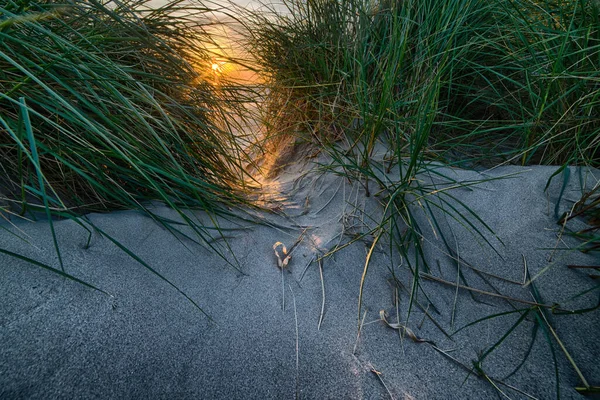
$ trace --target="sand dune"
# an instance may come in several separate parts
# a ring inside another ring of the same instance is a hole
[[[567,264],[598,265],[598,258],[577,251],[555,250],[579,245],[575,239],[559,235],[554,210],[561,184],[556,178],[546,194],[543,188],[556,167],[502,167],[484,173],[442,167],[440,171],[458,181],[507,177],[451,192],[479,215],[496,233],[487,235],[494,249],[451,219],[439,214],[440,227],[433,227],[423,214],[423,241],[431,269],[421,279],[422,288],[407,320],[412,275],[398,253],[391,250],[385,237],[376,244],[365,283],[362,308],[363,324],[358,338],[358,294],[366,257],[374,238],[367,236],[317,262],[318,258],[372,229],[382,216],[381,198],[365,196],[363,188],[333,174],[309,173],[310,164],[293,166],[268,183],[274,196],[282,200],[272,213],[261,213],[262,225],[222,220],[223,233],[239,264],[228,264],[226,260],[182,235],[174,235],[148,217],[132,211],[88,215],[89,221],[124,245],[196,302],[212,320],[191,304],[179,292],[98,233],[93,234],[90,246],[86,248],[87,232],[73,221],[55,221],[66,272],[111,294],[102,293],[15,258],[1,255],[0,398],[322,398],[475,399],[500,397],[493,384],[465,369],[503,336],[520,317],[515,313],[487,320],[452,335],[457,329],[485,316],[529,307],[535,301],[529,287],[523,288],[524,260],[531,276],[553,264],[534,284],[545,304],[559,303],[566,311],[596,306],[598,299],[595,290],[571,301],[564,301],[596,284],[583,272],[566,268]],[[584,315],[550,315],[555,331],[591,385],[600,383],[598,329],[600,321],[598,311]],[[511,398],[549,398],[557,396],[552,355],[542,329],[538,331],[528,359],[514,375],[495,385]],[[58,267],[48,223],[14,221],[15,227],[4,222],[4,227],[28,239],[30,244],[5,231],[0,234],[0,248]],[[529,348],[535,326],[532,312],[481,365],[492,379],[501,380],[520,364]],[[581,381],[554,340],[562,398],[581,398],[574,389]],[[297,242],[285,271],[279,270],[272,246],[279,241],[289,249]],[[576,169],[558,208],[565,211],[579,192]],[[160,205],[152,206],[156,214],[178,220],[176,213]],[[477,290],[456,289],[458,267],[465,278],[461,283]],[[597,169],[581,174],[589,183],[600,178]],[[480,292],[498,293],[517,299],[511,301]],[[461,260],[457,263],[448,255],[449,249]],[[404,326],[420,341],[412,341]],[[195,214],[201,220],[209,221],[201,212]],[[380,319],[384,311],[389,325]],[[442,233],[450,246],[443,245]]]

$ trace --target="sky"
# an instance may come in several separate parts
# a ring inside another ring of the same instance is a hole
[[[271,6],[272,6],[279,11],[285,11],[286,9],[281,0],[266,0],[262,1],[252,0],[231,0],[231,2],[241,7],[253,9],[260,9],[264,2]],[[148,5],[159,7],[167,4],[170,0],[149,0]],[[216,5],[227,5],[227,1],[220,1],[218,0],[208,1],[199,0],[197,1],[202,2],[208,6],[212,3]]]
[[[235,40],[231,40],[235,35],[230,24],[205,26],[204,27],[211,35],[217,46],[213,46],[207,43],[207,47],[214,55],[207,69],[210,74],[214,70],[217,76],[224,76],[223,73],[230,79],[238,81],[256,81],[257,77],[256,74],[242,67],[239,64],[226,61],[231,58],[240,59],[246,59],[248,56],[244,48]],[[230,0],[237,6],[254,10],[258,10],[264,7],[264,3],[268,3],[270,7],[282,13],[286,13],[286,9],[281,0],[265,0],[261,1],[251,0]],[[210,8],[222,6],[227,7],[228,0],[189,0],[190,4],[202,5]],[[168,4],[171,0],[150,0],[144,5],[153,8],[158,8]],[[214,20],[225,19],[229,19],[224,14],[214,13]],[[178,4],[182,7],[186,4]]]

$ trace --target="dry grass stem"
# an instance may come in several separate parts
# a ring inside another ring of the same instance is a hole
[[[541,304],[539,303],[516,298],[511,297],[496,293],[489,292],[482,290],[458,284],[450,282],[434,276],[424,273],[419,274],[422,278],[434,281],[445,284],[453,287],[457,286],[462,289],[474,292],[492,297],[500,298],[509,301],[513,301],[537,307],[560,311],[568,313],[572,313],[572,310],[568,310],[561,308],[556,305]]]

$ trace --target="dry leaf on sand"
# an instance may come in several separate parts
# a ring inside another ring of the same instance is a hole
[[[412,340],[417,343],[426,343],[435,344],[431,341],[417,337],[415,333],[409,328],[401,324],[397,323],[389,323],[386,317],[386,313],[384,310],[380,310],[380,319],[389,327],[396,330],[404,330],[405,334]]]
[[[278,261],[278,267],[282,269],[286,267],[291,259],[291,255],[288,255],[286,246],[282,243],[281,242],[277,242],[273,245],[273,249]],[[282,251],[285,258],[282,259],[277,249],[280,245],[282,247]]]

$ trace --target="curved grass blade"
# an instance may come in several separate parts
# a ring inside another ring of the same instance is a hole
[[[185,293],[169,280],[153,268],[143,260],[131,251],[117,240],[108,234],[99,227],[88,222],[92,227],[95,230],[108,239],[120,249],[124,252],[130,257],[139,263],[155,275],[172,287],[183,296],[196,308],[204,314],[211,322],[216,323],[213,318],[209,315],[192,299]]]
[[[0,248],[0,253],[2,253],[15,258],[37,266],[50,271],[58,275],[80,284],[95,290],[112,297],[112,295],[104,290],[100,289],[95,286],[73,276],[61,270],[52,267],[48,265],[35,260],[25,256]]]
[[[42,196],[41,195],[45,208],[46,214],[49,224],[55,249],[62,272],[64,272],[64,266],[54,226],[46,192],[46,180],[41,170],[41,165],[37,151],[37,147],[28,111],[28,106],[27,108],[25,100],[22,96],[19,100],[21,113],[25,129],[30,146],[31,154],[31,159],[34,165],[38,179],[38,183]]]

